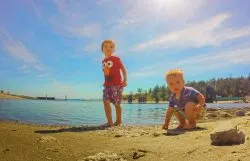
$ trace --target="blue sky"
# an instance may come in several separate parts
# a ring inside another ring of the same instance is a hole
[[[137,87],[147,89],[157,84],[161,85],[165,83],[164,75],[167,70],[174,68],[184,68],[186,80],[207,80],[213,78],[233,76],[247,76],[250,71],[250,5],[248,0],[235,1],[231,0],[95,0],[12,0],[0,2],[0,75],[1,79],[0,88],[13,93],[37,96],[42,96],[46,94],[63,99],[66,93],[69,98],[102,98],[103,78],[101,61],[104,57],[99,47],[103,39],[113,39],[116,43],[116,54],[119,55],[127,69],[128,75],[128,86],[124,92],[137,91]]]

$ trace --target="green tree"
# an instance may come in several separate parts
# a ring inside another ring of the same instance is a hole
[[[160,91],[159,85],[156,85],[153,90],[152,92],[152,96],[155,101],[157,102],[158,99],[159,101],[159,89]]]
[[[167,99],[167,89],[165,85],[163,85],[160,89],[160,93],[159,91],[160,95],[161,100],[166,101]]]
[[[142,88],[138,88],[137,91],[139,95],[141,95],[143,90]]]

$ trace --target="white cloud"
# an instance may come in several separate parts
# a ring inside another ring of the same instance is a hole
[[[77,19],[81,20],[85,18],[86,18],[86,14],[84,14],[83,10],[87,9],[86,2],[84,1],[80,1],[74,2],[76,1],[60,0],[53,0],[54,4],[55,4],[57,9],[63,17],[65,17],[68,21],[72,20],[76,20]]]
[[[88,24],[80,26],[65,26],[66,31],[67,31],[73,35],[77,37],[89,37],[87,38],[98,37],[100,34],[101,36],[101,28],[100,24],[94,23],[90,23],[92,24]]]
[[[30,69],[31,68],[35,69],[39,71],[43,71],[46,69],[45,65],[44,65],[36,58],[34,54],[33,54],[25,47],[23,43],[17,40],[14,40],[5,29],[5,28],[0,26],[0,40],[2,43],[3,48],[6,52],[8,54],[15,59],[19,61],[25,65],[20,68],[20,70],[26,71],[27,74]]]
[[[68,35],[80,38],[95,38],[100,36],[101,34],[101,24],[87,21],[87,15],[86,13],[91,10],[91,6],[87,6],[85,1],[80,1],[74,2],[76,1],[60,0],[55,0],[53,1],[57,9],[58,12],[55,16],[50,19],[50,23],[54,26],[57,31],[68,34]]]
[[[225,69],[229,67],[240,65],[250,65],[250,49],[249,45],[238,45],[240,46],[236,46],[216,52],[205,54],[206,55],[196,56],[190,57],[189,59],[172,61],[170,62],[166,60],[162,60],[162,61],[157,63],[157,64],[148,65],[147,67],[136,70],[134,72],[130,73],[129,74],[129,79],[140,78],[138,79],[143,78],[143,79],[153,77],[160,77],[164,78],[165,72],[171,69],[178,68],[184,69],[185,73],[188,73],[192,75],[197,75],[205,72],[216,71],[219,69],[221,70]]]
[[[96,51],[100,50],[100,45],[96,43],[92,43],[87,45],[86,45],[83,50],[85,50],[83,51],[89,53],[98,52]]]
[[[37,8],[39,8],[37,4],[36,4],[34,0],[28,0],[28,1],[31,5],[36,15],[39,19],[42,19],[42,15],[39,9]]]
[[[225,27],[222,26],[223,22],[224,22],[232,16],[229,14],[220,14],[214,17],[201,23],[198,23],[188,27],[187,28],[180,31],[170,32],[172,33],[165,34],[152,40],[148,41],[142,43],[137,45],[135,48],[131,49],[133,51],[143,51],[148,49],[171,48],[177,47],[180,48],[187,48],[191,47],[196,48],[208,46],[217,46],[226,41],[235,39],[240,38],[246,36],[250,36],[250,26],[238,29],[234,29]]]
[[[19,68],[19,70],[26,74],[31,72],[31,71],[30,67],[24,64],[23,66]]]
[[[184,21],[189,19],[193,17],[205,3],[205,1],[203,0],[177,0],[173,1],[167,0],[135,0],[131,1],[127,1],[128,7],[129,9],[125,15],[120,19],[119,18],[119,23],[113,28],[117,29],[121,29],[129,27],[135,27],[132,25],[141,24],[139,25],[144,25],[150,23],[150,22],[155,23],[156,23],[159,19],[161,23],[166,22],[168,22],[172,20],[177,21]]]
[[[187,70],[194,72],[199,73],[221,69],[232,66],[238,65],[242,65],[246,64],[250,65],[250,47],[245,47],[247,48],[236,48],[228,50],[218,52],[205,55],[196,57],[191,57],[190,59],[184,60],[177,62],[176,67],[180,67]]]
[[[18,69],[20,70],[24,70],[29,69],[29,66],[25,64],[23,66]]]
[[[36,75],[37,78],[42,78],[47,77],[51,75],[50,73],[44,73]]]
[[[156,64],[149,65],[146,67],[141,68],[130,73],[128,73],[128,76],[129,80],[141,79],[141,78],[145,79],[146,78],[154,77],[158,77],[162,76],[163,79],[166,70],[168,70],[168,69],[171,65],[171,63],[167,63],[168,65],[169,66],[164,65],[166,64],[166,61],[161,61],[163,62],[160,62]]]

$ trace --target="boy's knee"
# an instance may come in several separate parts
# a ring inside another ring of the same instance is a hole
[[[110,101],[109,100],[105,100],[103,101],[104,105],[106,105],[110,104]]]
[[[118,103],[117,103],[113,105],[117,108],[121,108],[120,104]]]
[[[196,104],[192,102],[188,102],[187,104],[186,102],[185,109],[192,109],[195,105]]]

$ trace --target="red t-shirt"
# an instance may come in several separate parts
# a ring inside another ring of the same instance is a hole
[[[121,79],[121,75],[120,71],[122,63],[121,62],[120,58],[116,56],[111,56],[107,58],[106,58],[102,61],[102,65],[105,78],[104,86],[112,86],[121,85],[122,80]]]

